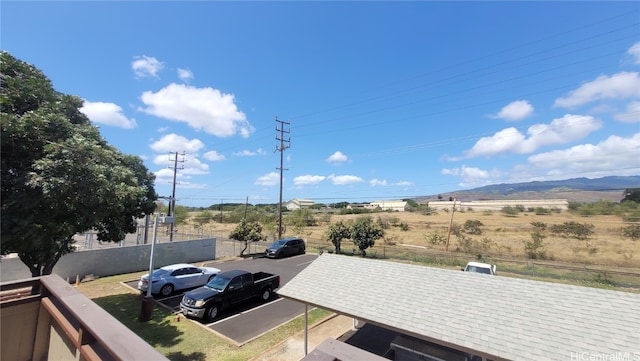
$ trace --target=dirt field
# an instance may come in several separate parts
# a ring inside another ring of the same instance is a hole
[[[484,212],[458,211],[453,214],[453,224],[463,226],[467,220],[478,221],[482,223],[480,235],[464,235],[472,241],[462,245],[453,233],[449,239],[449,252],[466,252],[475,255],[480,254],[485,257],[497,257],[525,259],[524,243],[532,240],[531,233],[534,229],[531,222],[542,222],[549,226],[569,222],[576,222],[580,224],[592,224],[594,233],[585,240],[566,238],[554,234],[547,230],[543,242],[545,253],[548,259],[561,262],[631,268],[640,268],[640,241],[634,241],[621,235],[621,228],[626,225],[619,216],[606,216],[581,217],[568,212],[554,213],[547,215],[536,215],[530,212],[519,213],[516,217],[508,217],[500,212]],[[370,216],[375,221],[382,220],[387,226],[384,239],[378,240],[371,252],[383,252],[392,248],[406,248],[410,246],[421,249],[445,251],[445,244],[432,244],[433,234],[439,234],[442,239],[446,239],[452,213],[444,212],[428,215],[409,212],[384,212],[362,215],[331,215],[327,224],[327,217],[318,216],[318,226],[299,228],[288,226],[285,236],[299,236],[305,238],[311,247],[332,248],[325,235],[329,223],[352,220],[361,216]],[[203,226],[202,231],[225,237],[234,228],[235,224],[222,224],[214,222]],[[355,247],[348,241],[344,241],[342,247],[344,251],[349,251]],[[408,230],[402,230],[402,223],[408,225]]]

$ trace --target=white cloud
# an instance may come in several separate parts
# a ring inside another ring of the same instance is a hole
[[[541,147],[566,143],[581,139],[601,127],[602,123],[597,119],[591,116],[566,114],[561,118],[554,119],[550,124],[535,124],[528,128],[526,136],[516,129],[512,127],[501,130],[490,137],[484,137],[477,141],[475,145],[469,150],[465,152],[465,157],[470,158],[482,156],[492,156],[497,154],[506,153],[524,154],[533,152]]]
[[[484,137],[478,140],[471,150],[467,151],[466,157],[488,156],[502,153],[513,152],[518,149],[525,139],[524,135],[517,130],[516,128],[510,127],[497,132],[492,137]]]
[[[347,161],[348,161],[348,157],[346,155],[339,151],[337,151],[325,160],[330,163],[341,163]]]
[[[293,181],[296,186],[310,185],[314,185],[319,183],[325,180],[326,178],[325,176],[315,175],[303,175],[305,176],[301,176],[295,177]]]
[[[445,168],[441,170],[441,174],[446,175],[459,175],[460,171],[459,172],[459,168]]]
[[[190,182],[191,176],[178,172],[176,175],[176,187],[182,189],[206,189],[208,185],[202,184],[192,183]],[[174,175],[172,169],[165,168],[155,172],[154,173],[156,177],[155,184],[172,184]]]
[[[272,186],[279,185],[280,183],[280,176],[278,173],[274,172],[270,172],[270,173],[264,175],[258,178],[255,182],[256,185],[268,186]]]
[[[190,140],[182,136],[173,133],[165,135],[159,140],[150,145],[151,149],[157,152],[177,152],[196,153],[204,147],[204,143],[198,139],[194,139]]]
[[[631,55],[632,59],[632,63],[636,65],[640,65],[640,42],[638,42],[633,45],[627,50],[627,53]]]
[[[494,118],[504,119],[508,121],[516,121],[521,120],[532,115],[534,110],[533,106],[529,102],[525,100],[519,100],[510,103],[501,109],[497,114],[493,115]]]
[[[158,72],[163,69],[164,65],[154,57],[149,57],[144,55],[134,57],[135,60],[132,62],[131,66],[134,73],[137,78],[148,77],[157,77]]]
[[[108,125],[128,129],[133,128],[137,126],[135,119],[129,119],[123,115],[121,107],[113,103],[97,102],[92,102],[85,100],[84,101],[83,105],[79,110],[83,113],[94,123]]]
[[[640,122],[640,101],[634,101],[627,104],[625,113],[620,113],[614,114],[614,118],[622,122],[629,123],[636,123]]]
[[[337,176],[333,174],[327,177],[334,185],[345,185],[357,183],[365,181],[361,178],[356,176],[350,175],[345,175]]]
[[[215,151],[210,151],[203,154],[203,158],[210,161],[221,161],[226,159],[224,155],[218,153],[214,150]]]
[[[640,97],[640,79],[637,72],[621,72],[610,76],[601,76],[593,81],[585,83],[577,89],[570,92],[567,97],[556,99],[554,106],[559,107],[564,107],[569,108],[579,106],[592,101],[607,99],[624,99]]]
[[[247,150],[243,150],[239,152],[235,152],[231,154],[234,156],[243,157],[247,156],[264,155],[265,153],[265,151],[261,148],[260,148],[255,151]]]
[[[247,137],[255,130],[246,119],[246,115],[237,108],[232,94],[223,94],[219,90],[211,88],[198,88],[186,85],[172,83],[155,93],[146,90],[141,96],[141,100],[147,106],[138,110],[152,115],[174,121],[184,122],[194,129],[201,130],[219,137],[228,137],[238,133],[243,137]]]
[[[400,186],[412,186],[413,184],[413,182],[407,181],[400,181],[396,183],[393,185]]]
[[[178,68],[177,73],[178,73],[178,77],[183,81],[187,82],[191,80],[194,76],[191,70],[187,69]]]
[[[183,174],[200,175],[209,173],[209,166],[201,162],[198,158],[190,156],[185,156],[178,154],[178,165],[177,174]],[[166,165],[172,175],[174,171],[173,169],[175,162],[175,154],[167,154],[165,155],[157,155],[152,159],[153,164],[162,165]]]
[[[528,158],[529,164],[541,170],[545,170],[548,175],[560,174],[564,175],[571,174],[589,173],[594,176],[619,175],[629,170],[636,175],[640,167],[640,133],[637,133],[629,138],[625,138],[613,135],[601,143],[595,144],[583,144],[566,149],[533,155]]]
[[[387,184],[386,180],[371,179],[369,183],[371,184],[369,185],[373,187],[380,186],[386,186]]]
[[[490,170],[485,170],[475,167],[469,167],[464,165],[458,168],[448,169],[442,169],[440,174],[459,176],[462,180],[457,184],[462,187],[477,187],[493,183],[501,177],[502,173],[496,169]]]

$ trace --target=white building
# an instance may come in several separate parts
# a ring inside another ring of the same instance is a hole
[[[315,204],[315,202],[310,200],[304,199],[293,199],[285,203],[285,207],[289,210],[291,211],[299,209],[307,209],[311,207],[311,206]]]
[[[499,211],[506,207],[514,207],[521,206],[526,209],[533,208],[558,209],[564,211],[568,209],[568,205],[569,203],[567,199],[541,199],[537,200],[490,200],[468,201],[455,201],[455,206],[458,210],[462,209],[466,211]],[[429,208],[437,211],[446,209],[451,210],[454,204],[454,201],[432,201],[427,203]]]
[[[407,206],[407,202],[400,200],[385,200],[379,201],[371,202],[367,208],[372,209],[379,208],[384,211],[395,211],[404,212]]]

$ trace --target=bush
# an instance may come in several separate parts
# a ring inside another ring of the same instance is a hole
[[[594,231],[595,226],[591,224],[580,224],[576,222],[570,221],[572,222],[566,222],[561,225],[553,225],[550,227],[551,233],[558,234],[566,238],[575,238],[581,240],[586,240]]]
[[[627,226],[622,229],[622,233],[624,237],[630,238],[634,241],[637,241],[640,237],[640,225],[638,224],[632,224]]]
[[[446,242],[446,236],[440,233],[434,233],[432,234],[427,236],[427,241],[433,245],[444,245]]]
[[[514,217],[518,215],[519,211],[517,208],[509,206],[506,206],[502,208],[501,211],[505,216],[510,217]]]
[[[474,235],[481,235],[482,231],[481,226],[485,225],[481,221],[477,220],[467,220],[464,224],[463,228],[466,233]]]
[[[537,215],[549,215],[551,214],[551,210],[547,208],[541,207],[537,207],[534,209],[534,213]]]
[[[532,241],[525,241],[525,246],[524,244],[525,252],[526,256],[531,259],[546,259],[546,253],[543,240],[547,237],[539,231],[535,231],[531,233]]]

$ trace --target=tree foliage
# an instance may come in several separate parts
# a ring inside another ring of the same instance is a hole
[[[375,246],[375,240],[382,238],[385,232],[380,226],[374,223],[370,217],[360,217],[351,225],[351,239],[361,252],[363,257],[366,256],[366,249]]]
[[[631,202],[640,203],[640,188],[630,188],[624,190],[622,202]]]
[[[96,230],[99,241],[121,241],[127,233],[136,231],[136,219],[154,211],[157,197],[153,184],[155,177],[147,169],[139,157],[123,154],[106,142],[84,114],[80,112],[83,102],[80,98],[60,93],[54,90],[50,81],[39,69],[15,58],[6,52],[1,52],[0,99],[1,140],[2,254],[16,253],[29,268],[33,276],[49,274],[61,256],[74,251],[73,235],[92,229]]]
[[[266,239],[262,234],[262,226],[258,222],[252,221],[247,221],[246,219],[242,219],[240,223],[235,227],[229,235],[229,238],[239,241],[244,243],[244,247],[239,254],[242,256],[248,247],[249,242],[256,242],[261,241]]]
[[[589,224],[585,223],[582,224],[572,221],[568,222],[565,222],[562,224],[551,225],[550,227],[551,233],[558,234],[566,238],[575,238],[581,240],[585,240],[594,233],[595,226],[593,224]]]
[[[334,246],[336,254],[341,254],[341,243],[343,239],[348,239],[351,235],[351,231],[348,225],[347,225],[342,221],[340,221],[329,225],[326,235],[328,239]]]

